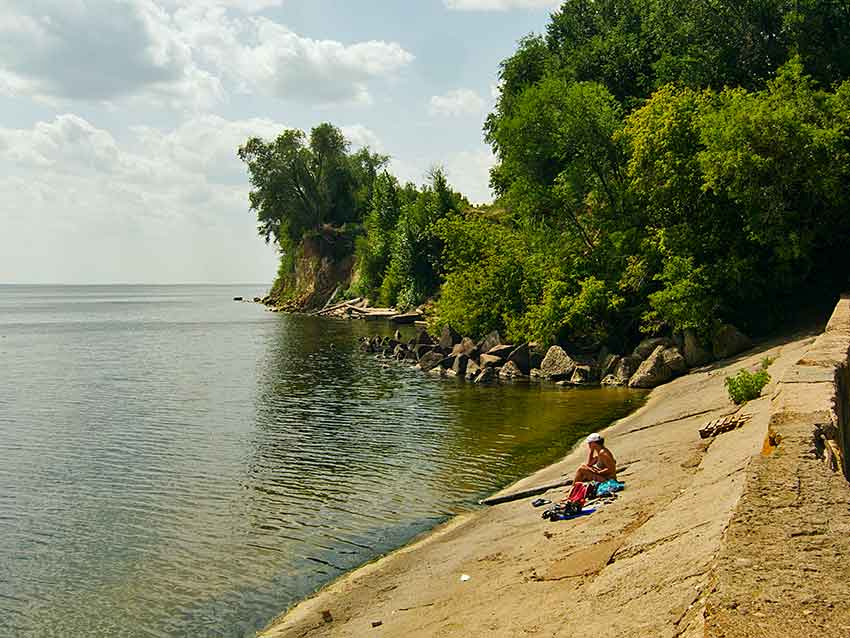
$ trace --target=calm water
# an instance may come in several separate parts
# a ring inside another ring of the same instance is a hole
[[[578,437],[634,410],[643,396],[624,390],[577,390],[516,386],[482,387],[429,377],[401,365],[386,366],[356,349],[356,338],[386,326],[270,314],[260,306],[229,301],[235,294],[261,294],[261,286],[0,287],[0,635],[33,637],[164,636],[249,636],[293,602],[339,574],[401,544],[455,513],[474,507],[477,499],[563,455]]]

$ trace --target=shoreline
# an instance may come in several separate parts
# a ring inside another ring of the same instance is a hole
[[[628,608],[630,630],[624,633],[621,614],[607,612],[595,618],[614,635],[667,635],[672,625],[680,636],[693,635],[702,623],[712,565],[744,491],[746,469],[762,450],[770,416],[771,398],[785,374],[814,343],[813,333],[767,343],[734,359],[702,368],[653,390],[643,406],[604,430],[621,466],[631,465],[619,474],[628,487],[614,503],[578,520],[549,523],[528,505],[528,498],[456,516],[398,549],[341,576],[278,616],[259,635],[265,638],[285,636],[358,636],[370,631],[392,636],[476,635],[476,628],[485,627],[491,635],[568,635],[585,624],[595,596],[605,594],[614,608]],[[707,421],[739,410],[727,398],[723,378],[755,363],[764,355],[777,358],[770,368],[773,379],[761,398],[742,406],[754,415],[748,425],[705,442],[700,440],[696,430]],[[575,469],[584,453],[580,443],[562,460],[543,468],[496,493],[500,495],[557,480]],[[545,496],[554,500],[560,493],[552,490]],[[460,582],[461,573],[472,577]]]

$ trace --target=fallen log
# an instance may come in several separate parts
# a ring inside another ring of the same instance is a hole
[[[354,299],[344,301],[322,309],[313,313],[313,314],[317,316],[326,314],[343,308],[347,306],[353,307],[353,304],[356,304],[362,301],[362,296]]]
[[[390,321],[397,324],[412,324],[422,319],[421,313],[417,312],[408,312],[410,313],[397,314],[391,317]]]

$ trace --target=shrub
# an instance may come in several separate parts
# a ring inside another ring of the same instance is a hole
[[[762,361],[762,367],[757,372],[753,373],[745,369],[740,370],[735,376],[725,378],[725,383],[731,400],[737,405],[739,405],[759,397],[763,388],[769,383],[771,378],[766,369],[765,363],[770,360],[766,359]]]

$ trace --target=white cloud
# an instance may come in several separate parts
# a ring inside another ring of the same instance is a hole
[[[562,0],[444,0],[444,5],[448,8],[453,10],[470,11],[506,11],[512,9],[533,9],[554,8],[562,4]]]
[[[352,124],[354,125],[342,126],[340,128],[343,134],[352,144],[356,148],[368,147],[371,151],[381,153],[385,152],[383,143],[375,132],[364,125],[358,124]]]
[[[482,112],[486,105],[485,100],[474,91],[469,89],[456,89],[449,91],[443,95],[431,97],[429,110],[432,115],[449,117],[469,115],[476,115]]]
[[[101,281],[195,281],[267,279],[274,271],[274,255],[255,234],[246,196],[249,188],[244,167],[236,156],[236,148],[250,136],[274,137],[284,128],[282,124],[265,119],[229,120],[210,115],[193,118],[174,129],[164,131],[148,127],[132,127],[130,138],[122,141],[76,114],[65,114],[25,129],[0,129],[0,218],[9,229],[0,238],[0,273],[6,273],[30,259],[14,250],[18,242],[55,242],[64,250],[74,251],[73,258],[90,279],[95,272]],[[224,264],[240,260],[222,260],[223,254],[244,251],[256,257],[242,260],[242,270],[228,274]],[[89,252],[112,254],[115,262],[104,261],[98,269],[91,269]],[[67,280],[74,275],[59,272],[37,279]],[[27,281],[33,274],[17,276],[6,275],[7,280]],[[37,234],[27,220],[39,219]],[[120,257],[122,250],[136,257]],[[75,240],[62,243],[72,233]],[[46,267],[36,261],[33,268]],[[185,258],[191,253],[196,263]],[[56,258],[49,263],[62,264]]]
[[[300,36],[281,24],[255,13],[281,4],[279,0],[40,0],[0,0],[0,93],[35,97],[43,101],[110,101],[141,98],[168,105],[200,110],[222,100],[229,91],[267,95],[311,103],[370,102],[368,82],[388,77],[412,62],[413,56],[398,43],[374,40],[347,44],[333,40],[318,40]]]
[[[463,151],[450,154],[445,164],[446,171],[449,181],[455,189],[467,196],[474,203],[488,203],[492,201],[492,193],[489,186],[490,170],[496,163],[496,158],[489,149],[484,148],[476,151]]]

